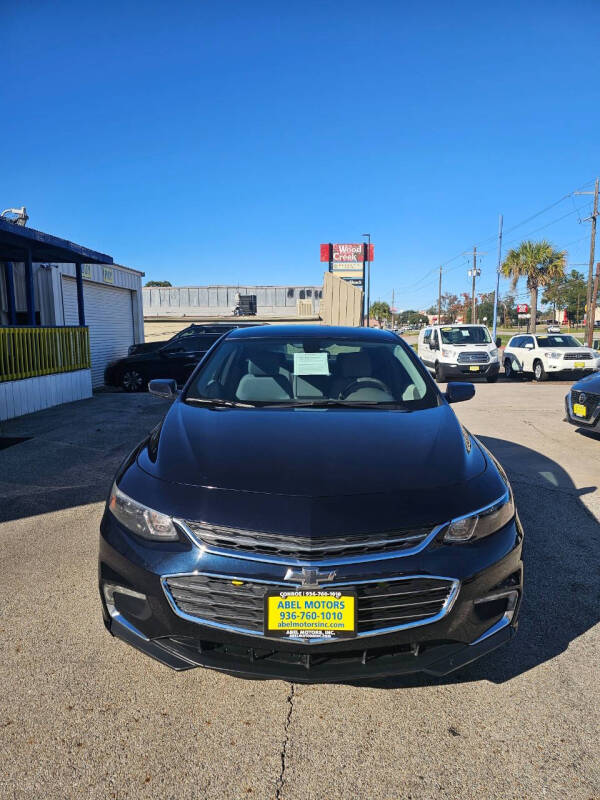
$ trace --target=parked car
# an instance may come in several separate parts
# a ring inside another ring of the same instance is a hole
[[[552,324],[551,324],[547,326],[547,332],[551,334],[560,334],[561,330],[560,325]]]
[[[504,351],[504,370],[507,378],[530,374],[538,381],[546,380],[549,375],[565,377],[574,372],[585,373],[600,369],[600,353],[584,346],[581,342],[571,335],[565,334],[547,334],[539,335],[528,334],[511,337]]]
[[[129,355],[111,363],[105,368],[104,385],[122,387],[126,392],[146,391],[149,380],[157,377],[172,378],[181,386],[185,382],[199,361],[221,336],[238,327],[252,326],[252,324],[217,323],[208,325],[190,325],[168,340],[131,346]],[[138,348],[133,353],[131,348]]]
[[[172,346],[177,342],[192,336],[200,336],[205,335],[213,338],[213,342],[216,341],[215,336],[219,336],[235,328],[249,325],[253,326],[258,323],[238,323],[224,322],[222,323],[216,323],[198,324],[194,323],[178,332],[174,336],[167,340],[157,340],[132,344],[128,349],[128,355],[136,355],[140,353],[151,352],[155,352],[168,344]]]
[[[421,330],[418,340],[418,355],[426,366],[434,375],[437,382],[443,382],[451,379],[469,377],[485,377],[488,382],[495,382],[498,378],[500,367],[498,352],[501,340],[499,338],[493,342],[488,328],[484,325],[454,324],[450,325],[430,325]]]
[[[583,378],[572,386],[565,398],[567,421],[573,425],[600,433],[600,373],[596,373]]]
[[[515,632],[523,587],[521,554],[523,534],[506,474],[490,452],[458,422],[450,404],[473,397],[474,385],[454,382],[443,396],[411,348],[391,332],[372,329],[282,325],[230,331],[214,346],[178,395],[174,380],[152,380],[150,391],[173,401],[162,422],[128,457],[117,472],[101,524],[99,580],[104,621],[111,633],[176,670],[201,665],[239,675],[302,681],[336,681],[420,671],[442,676],[507,642]]]

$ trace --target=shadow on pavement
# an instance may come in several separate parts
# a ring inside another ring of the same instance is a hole
[[[147,394],[101,393],[90,399],[55,407],[0,424],[1,437],[23,438],[27,440],[0,450],[0,522],[31,516],[101,501],[107,496],[114,473],[123,459],[133,448],[161,419],[168,407],[168,402]]]
[[[600,524],[578,498],[596,490],[597,486],[577,490],[567,472],[556,462],[535,451],[512,442],[488,437],[479,438],[503,464],[512,483],[519,512],[525,531],[523,555],[525,582],[524,598],[520,614],[518,631],[512,641],[481,659],[441,679],[425,675],[405,676],[360,683],[378,688],[396,688],[459,683],[483,680],[501,684],[563,653],[573,641],[597,624],[600,619],[600,604],[598,596],[600,581],[598,550],[600,542]]]

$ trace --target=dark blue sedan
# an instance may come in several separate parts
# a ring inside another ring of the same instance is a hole
[[[565,398],[566,413],[568,422],[578,427],[600,433],[600,373],[593,373],[574,384]]]
[[[99,581],[105,623],[110,632],[175,670],[202,665],[238,675],[305,681],[335,681],[423,671],[443,676],[508,641],[515,632],[522,593],[522,530],[507,477],[491,453],[458,422],[450,404],[474,396],[473,384],[453,383],[443,395],[410,347],[389,331],[312,326],[267,326],[231,331],[207,353],[179,395],[174,380],[151,381],[150,391],[174,400],[162,423],[126,458],[115,478],[101,525]]]

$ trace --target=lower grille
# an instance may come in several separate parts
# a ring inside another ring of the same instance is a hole
[[[166,593],[176,613],[208,625],[223,626],[235,630],[263,635],[263,606],[265,592],[278,586],[288,589],[294,587],[292,583],[270,584],[241,580],[243,585],[235,585],[232,579],[209,575],[197,574],[167,577],[163,580]],[[448,610],[457,593],[458,582],[444,578],[416,576],[372,583],[359,583],[345,587],[356,591],[358,600],[358,635],[367,635],[372,632],[424,624],[438,619]],[[343,588],[338,584],[329,584],[320,588]]]
[[[457,359],[457,363],[488,363],[490,359],[488,353],[484,351],[477,351],[473,352],[460,352]]]
[[[593,358],[592,354],[588,352],[582,353],[565,353],[563,357],[565,361],[566,360],[580,361],[583,360],[590,360]]]
[[[186,522],[187,526],[194,536],[206,545],[218,548],[273,556],[277,558],[308,560],[314,560],[349,557],[375,553],[398,551],[415,547],[422,543],[432,531],[432,527],[416,529],[391,531],[380,533],[324,537],[303,537],[221,527],[197,522]]]

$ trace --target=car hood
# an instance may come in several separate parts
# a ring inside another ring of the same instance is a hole
[[[345,409],[235,409],[194,407],[177,400],[166,415],[159,433],[138,454],[138,465],[155,478],[173,483],[239,491],[310,497],[341,496],[420,490],[433,492],[439,487],[449,487],[470,480],[486,469],[486,459],[462,427],[448,405],[407,413],[391,410]]]
[[[600,373],[592,373],[592,374],[580,380],[571,387],[571,390],[580,391],[595,394],[600,394]]]

